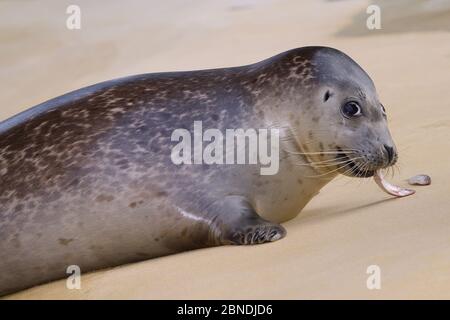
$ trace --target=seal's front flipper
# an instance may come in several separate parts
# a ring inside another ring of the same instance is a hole
[[[272,242],[278,240],[282,238],[286,235],[286,230],[281,225],[272,223],[266,221],[261,218],[258,219],[261,221],[251,221],[251,223],[248,221],[243,221],[244,223],[247,222],[247,225],[244,224],[238,227],[230,233],[228,239],[225,243],[239,245],[244,245],[259,244],[267,242]]]
[[[277,241],[286,235],[286,230],[281,225],[267,221],[259,216],[248,201],[244,197],[236,196],[229,196],[221,200],[218,206],[222,212],[218,215],[220,218],[216,225],[218,235],[222,244],[246,245]]]

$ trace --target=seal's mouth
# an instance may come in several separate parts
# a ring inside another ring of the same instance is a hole
[[[344,152],[341,152],[336,156],[340,163],[341,162],[347,161],[346,166],[338,170],[341,173],[347,176],[352,177],[366,178],[371,177],[375,174],[375,170],[359,169],[364,167],[350,159]]]

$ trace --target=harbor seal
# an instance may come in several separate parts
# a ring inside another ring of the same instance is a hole
[[[287,232],[279,223],[294,218],[321,188],[339,174],[355,177],[371,177],[377,169],[393,165],[398,157],[387,124],[385,109],[379,101],[373,82],[362,68],[348,56],[335,49],[324,47],[304,47],[285,52],[258,63],[240,67],[184,72],[144,74],[106,82],[75,91],[37,106],[1,123],[0,130],[0,296],[5,294],[64,277],[67,266],[76,265],[84,272],[124,264],[192,249],[231,244],[253,244],[273,241],[283,238]],[[171,138],[174,130],[181,128],[192,133],[194,121],[201,121],[204,128],[214,128],[222,132],[229,128],[280,128],[279,163],[277,173],[270,175],[261,175],[261,164],[205,164],[177,165],[171,159],[174,143]]]

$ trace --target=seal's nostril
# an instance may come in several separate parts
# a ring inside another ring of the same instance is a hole
[[[391,146],[384,145],[384,147],[387,152],[389,163],[391,163],[394,157],[394,154],[393,147],[389,147]]]

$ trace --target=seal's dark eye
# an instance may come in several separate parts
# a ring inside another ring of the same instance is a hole
[[[382,113],[385,117],[386,115],[386,111],[385,107],[381,104],[381,107]]]
[[[356,117],[362,115],[361,108],[357,102],[351,101],[352,102],[347,102],[342,108],[342,112],[344,116],[349,118],[352,117]]]

